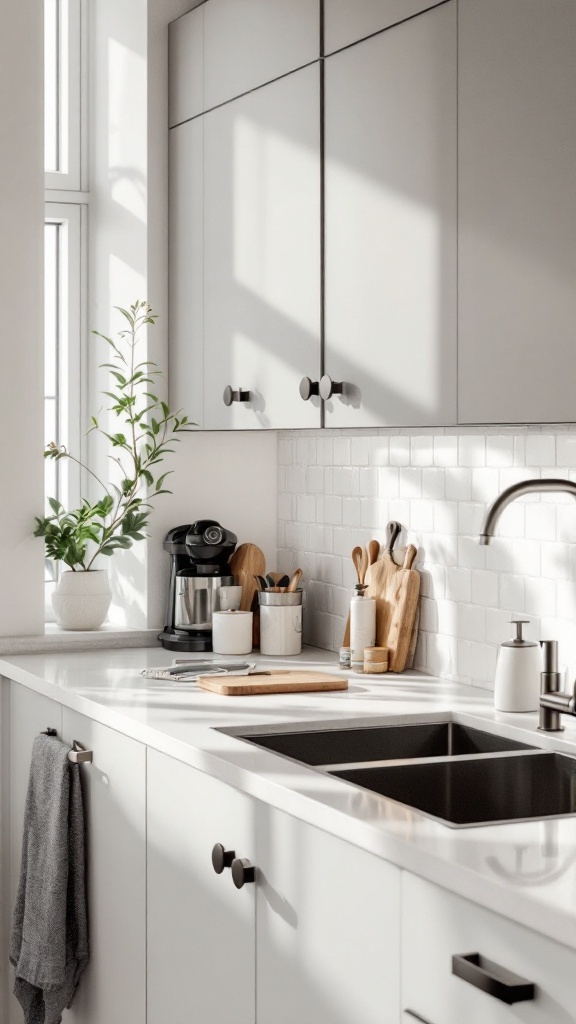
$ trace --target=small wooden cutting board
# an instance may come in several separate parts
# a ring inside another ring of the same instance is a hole
[[[210,675],[198,677],[197,682],[201,688],[221,695],[238,696],[293,692],[343,690],[348,688],[348,679],[338,675],[321,672],[297,670],[272,670],[265,673],[240,676],[228,675],[224,676]]]
[[[254,595],[258,588],[255,575],[265,575],[265,556],[257,545],[250,543],[244,543],[239,546],[230,559],[230,567],[232,574],[238,577],[238,582],[242,587],[241,610],[246,611],[251,610]]]

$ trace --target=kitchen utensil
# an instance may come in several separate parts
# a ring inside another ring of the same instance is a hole
[[[357,573],[358,583],[362,584],[364,580],[362,573],[363,555],[363,550],[359,545],[353,548],[351,555]]]
[[[237,541],[236,535],[224,528],[214,520],[206,519],[171,529],[166,536],[162,546],[171,556],[170,580],[169,584],[167,622],[160,636],[161,644],[169,650],[186,652],[193,651],[212,651],[212,613],[220,609],[220,593],[222,586],[233,586],[236,582],[229,561]]]
[[[200,687],[222,695],[239,696],[290,692],[344,690],[348,688],[348,680],[340,675],[312,671],[296,670],[272,670],[261,675],[239,676],[200,676],[197,681]]]
[[[256,575],[254,578],[256,579],[258,586],[260,590],[265,590],[267,587],[267,583],[266,578],[260,575]]]
[[[396,565],[393,555],[394,546],[402,528],[400,523],[396,521],[390,521],[387,526],[386,531],[386,545],[382,557],[377,561],[385,560],[385,565],[388,572]],[[368,582],[366,576],[376,562],[371,562],[365,571],[361,580],[360,573],[362,569],[363,553],[361,548],[357,547],[353,549],[352,557],[354,561],[354,553],[357,552],[356,558],[361,559],[360,566],[360,572],[357,567],[360,583]],[[350,645],[350,616],[348,616],[343,639],[343,645],[346,646]],[[374,552],[377,541],[370,541],[368,546],[369,552]],[[366,590],[365,597],[374,597],[376,595],[368,590]],[[377,629],[377,643],[378,641],[378,631]],[[367,555],[369,560],[370,554]]]
[[[246,611],[251,610],[254,594],[258,588],[254,576],[264,576],[266,571],[264,554],[257,545],[250,543],[243,543],[237,549],[230,560],[230,567],[233,574],[238,576],[243,588],[241,610]]]
[[[298,585],[302,576],[302,570],[299,568],[297,568],[292,575],[286,585],[287,591],[289,593],[293,593],[297,591]]]
[[[417,613],[420,589],[420,574],[411,568],[418,550],[410,544],[405,551],[403,564],[399,567],[387,551],[377,562],[370,566],[367,575],[367,595],[374,597],[376,601],[376,645],[387,646],[389,650],[389,671],[400,672],[404,670],[409,654],[413,632],[414,620]]]
[[[376,540],[372,540],[368,542],[367,548],[368,558],[369,565],[373,564],[378,559],[380,551],[380,543]]]
[[[362,549],[362,555],[361,566],[360,570],[361,578],[360,583],[363,584],[365,583],[366,574],[369,564],[369,558],[367,549],[364,546]]]

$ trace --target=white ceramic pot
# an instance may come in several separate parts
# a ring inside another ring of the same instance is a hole
[[[52,596],[52,603],[57,623],[64,629],[73,630],[90,630],[98,628],[105,620],[112,598],[111,588],[106,570],[75,571],[68,570],[63,572]]]

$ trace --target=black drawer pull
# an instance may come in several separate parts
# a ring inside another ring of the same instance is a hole
[[[534,1000],[535,996],[535,988],[534,984],[487,959],[478,953],[472,953],[464,955],[453,955],[452,960],[452,973],[456,976],[494,997],[510,1005],[522,1001]]]

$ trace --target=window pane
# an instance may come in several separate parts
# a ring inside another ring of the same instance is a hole
[[[55,223],[45,223],[45,317],[44,322],[45,344],[45,377],[44,390],[46,396],[57,397],[57,374],[59,315],[59,266],[60,226]],[[47,436],[45,440],[56,439]]]
[[[59,8],[60,0],[44,0],[45,22],[45,73],[44,77],[45,99],[45,171],[60,171],[60,166],[60,94],[59,82],[60,76],[60,51]]]

